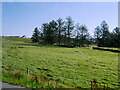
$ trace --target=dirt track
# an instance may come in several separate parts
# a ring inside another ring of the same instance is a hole
[[[23,90],[33,90],[25,87],[23,87],[12,84],[2,82],[2,90],[6,90],[8,88],[12,90],[14,87],[15,89],[17,88],[21,89],[20,88]],[[1,82],[0,81],[0,83],[1,83]]]

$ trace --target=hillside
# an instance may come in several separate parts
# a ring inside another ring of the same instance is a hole
[[[59,84],[68,87],[74,87],[85,88],[89,88],[92,86],[91,85],[90,81],[94,79],[92,78],[96,78],[98,84],[104,85],[104,84],[109,86],[111,88],[117,88],[118,83],[118,54],[116,53],[111,52],[107,51],[94,50],[91,48],[87,47],[83,47],[77,48],[79,47],[73,48],[68,48],[55,46],[49,45],[45,45],[33,43],[31,43],[30,39],[26,39],[18,38],[20,39],[12,38],[7,38],[3,37],[2,42],[2,70],[8,70],[10,65],[11,65],[11,72],[19,71],[25,73],[28,67],[30,75],[34,74],[40,77],[41,74],[46,77],[47,73],[51,83],[52,82],[55,83],[56,79],[60,79]],[[3,74],[3,81],[8,82],[12,82],[12,79],[6,79],[7,77],[4,71]],[[30,84],[26,85],[25,84],[23,80],[24,86],[32,87],[31,86]],[[22,85],[22,83],[18,83],[21,85]],[[78,52],[75,51],[78,50]]]

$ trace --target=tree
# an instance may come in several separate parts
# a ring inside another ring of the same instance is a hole
[[[111,39],[110,35],[111,36],[108,28],[109,28],[108,24],[104,21],[102,21],[100,27],[98,25],[95,29],[94,36],[96,37],[96,41],[99,47],[100,46],[106,46],[104,47],[109,46],[110,46],[110,37]]]
[[[96,38],[96,42],[98,46],[100,45],[100,41],[102,33],[102,32],[99,26],[98,25],[95,29],[94,36]]]
[[[75,31],[74,35],[75,33],[75,46],[79,46],[79,42],[80,32],[79,34],[80,27],[79,23],[77,23],[75,29],[76,27]]]
[[[110,42],[109,44],[109,35],[110,37],[109,29],[107,28],[109,28],[108,24],[104,21],[102,22],[101,23],[101,28],[102,36],[101,34],[102,37],[100,41],[101,45],[99,46],[109,46]]]
[[[81,25],[79,31],[79,37],[80,35],[79,44],[81,46],[85,46],[83,45],[88,44],[89,35],[87,27],[85,25]]]
[[[42,29],[41,29],[43,33],[42,36],[45,43],[49,43],[49,38],[50,40],[49,35],[49,24],[48,23],[44,23],[43,25],[42,23]]]
[[[31,38],[33,43],[35,43],[39,42],[40,37],[40,33],[37,27],[34,29],[34,30],[33,34]]]
[[[119,48],[120,46],[120,28],[117,27],[113,30],[112,34],[112,38],[111,42],[112,40],[111,44],[112,46],[117,47]]]
[[[70,16],[66,18],[67,22],[66,20],[66,26],[67,34],[68,42],[67,43],[69,47],[71,43],[70,40],[72,33],[72,31],[74,28],[73,22],[71,17]]]
[[[57,24],[53,19],[49,24],[50,29],[49,30],[49,34],[50,42],[52,45],[55,41],[55,39],[57,35]]]
[[[101,24],[102,37],[101,44],[102,42],[102,46],[108,46],[109,44],[108,39],[109,41],[109,33],[110,35],[108,27],[109,28],[108,24],[104,21],[101,23]]]
[[[58,40],[59,46],[61,43],[61,37],[62,35],[61,34],[64,30],[64,26],[63,28],[64,23],[60,17],[57,21],[57,23],[58,27],[57,25],[58,31]]]
[[[52,45],[55,41],[54,41],[56,37],[57,33],[57,24],[53,19],[50,23],[49,21],[49,25],[48,23],[44,23],[42,26],[43,36],[44,42]]]
[[[63,39],[64,45],[66,45],[67,39],[66,27],[65,25],[63,28],[63,37],[64,41]]]

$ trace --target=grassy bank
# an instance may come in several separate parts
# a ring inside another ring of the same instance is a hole
[[[40,77],[41,73],[44,76],[48,75],[51,82],[55,82],[58,79],[60,79],[59,83],[60,85],[64,85],[70,87],[74,87],[89,88],[92,86],[91,85],[90,81],[94,78],[96,78],[99,85],[100,84],[108,84],[110,88],[117,88],[118,82],[118,54],[116,53],[111,52],[107,51],[94,50],[90,48],[86,47],[76,48],[68,48],[55,46],[47,45],[42,45],[30,43],[27,40],[26,42],[21,40],[13,40],[15,39],[10,40],[9,38],[3,38],[3,43],[2,41],[3,46],[2,51],[2,69],[4,70],[8,70],[10,65],[11,65],[11,72],[19,71],[25,73],[28,67],[30,75],[34,74]],[[12,80],[8,79],[4,79],[10,76],[6,76],[6,72],[3,72],[3,81],[10,82],[12,82]],[[22,86],[26,86],[26,83],[24,83],[25,80],[20,80],[22,85],[22,81],[23,81],[24,85]],[[75,52],[77,50],[80,52]],[[28,86],[32,87],[31,85]]]
[[[5,82],[12,83],[13,84],[23,86],[29,88],[71,88],[69,87],[59,83],[59,79],[57,82],[57,80],[55,81],[51,81],[47,75],[45,76],[44,76],[41,74],[40,76],[34,75],[29,75],[23,72],[19,71],[10,72],[9,70],[3,70],[2,73],[3,71],[2,77],[3,75],[2,80]]]

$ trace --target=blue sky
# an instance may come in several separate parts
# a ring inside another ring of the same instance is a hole
[[[42,24],[48,22],[52,20],[56,20],[59,18],[63,18],[61,19],[66,20],[66,17],[71,16],[75,24],[79,22],[80,24],[84,24],[86,25],[88,29],[90,34],[93,35],[94,30],[96,26],[100,25],[100,23],[104,20],[108,23],[109,27],[110,32],[111,31],[116,27],[118,26],[118,3],[116,2],[77,2],[38,2],[3,2],[2,5],[2,35],[7,36],[13,36],[11,35],[19,36],[26,35],[27,37],[31,37],[34,29],[36,27],[40,28]]]

